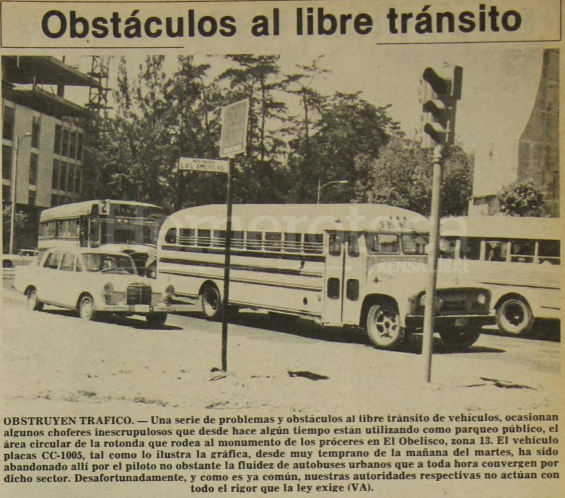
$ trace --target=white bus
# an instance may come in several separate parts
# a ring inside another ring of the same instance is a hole
[[[532,334],[535,319],[559,319],[561,293],[560,284],[560,232],[562,228],[560,219],[500,216],[447,218],[442,221],[441,255],[445,258],[464,260],[471,275],[479,285],[487,286],[492,294],[492,305],[497,318],[497,325],[503,333],[513,336],[527,336]]]
[[[231,251],[230,306],[265,310],[276,315],[288,315],[309,318],[327,326],[364,326],[375,347],[390,349],[399,348],[408,332],[421,328],[423,315],[428,221],[424,217],[405,209],[373,204],[327,205],[235,205],[233,209],[233,226]],[[167,276],[176,289],[176,295],[199,300],[203,314],[210,320],[221,316],[226,232],[226,206],[214,205],[185,209],[168,217],[161,228],[158,243],[158,274]],[[490,293],[479,286],[465,286],[462,274],[442,276],[437,305],[437,330],[446,344],[455,349],[469,347],[480,335],[481,326],[495,320],[489,316]]]
[[[140,274],[145,274],[146,268],[155,264],[156,254],[156,240],[159,228],[164,218],[164,212],[162,208],[151,204],[128,201],[104,200],[93,200],[58,206],[42,211],[40,215],[39,240],[38,247],[40,251],[55,248],[86,247],[95,248],[109,246],[130,255],[134,260]]]

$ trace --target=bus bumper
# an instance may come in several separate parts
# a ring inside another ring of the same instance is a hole
[[[434,322],[436,330],[440,329],[459,328],[481,328],[487,325],[495,325],[496,320],[494,315],[457,315],[441,316],[435,316]],[[420,329],[423,327],[424,315],[406,315],[406,327],[409,329]]]

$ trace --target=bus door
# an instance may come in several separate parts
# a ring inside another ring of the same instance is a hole
[[[79,220],[79,243],[80,247],[88,247],[89,231],[89,220],[87,216],[80,215]]]
[[[346,245],[344,248],[344,263],[342,309],[342,324],[359,324],[361,301],[361,290],[364,284],[364,279],[366,270],[366,250],[364,244],[364,238],[361,233],[351,232],[346,235]]]
[[[329,325],[342,325],[342,306],[345,247],[345,234],[342,232],[329,232],[326,238],[326,264],[324,274],[324,306],[322,319],[322,323]]]
[[[324,291],[324,309],[322,322],[327,325],[341,325],[345,323],[354,324],[359,322],[360,292],[364,269],[362,258],[363,252],[360,248],[360,234],[353,232],[333,232],[328,234],[326,250],[326,261]]]

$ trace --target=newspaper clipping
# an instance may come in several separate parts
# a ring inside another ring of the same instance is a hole
[[[2,87],[2,274],[0,374],[1,496],[11,498],[248,496],[533,497],[564,497],[562,352],[560,347],[561,283],[560,58],[563,8],[560,0],[386,0],[53,2],[1,0],[0,35]]]

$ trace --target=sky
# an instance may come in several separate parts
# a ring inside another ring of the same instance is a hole
[[[421,122],[420,80],[425,67],[440,68],[443,62],[463,66],[463,83],[462,96],[457,108],[456,140],[469,152],[475,152],[486,143],[494,143],[521,135],[530,115],[537,93],[541,72],[543,47],[525,48],[518,45],[505,44],[497,45],[481,45],[450,45],[394,46],[380,47],[370,52],[352,53],[350,46],[341,50],[333,48],[331,53],[325,54],[320,65],[332,72],[315,80],[315,87],[323,93],[344,92],[361,92],[364,99],[377,106],[391,105],[388,112],[399,124],[409,137],[413,137]],[[301,54],[281,55],[280,64],[282,71],[295,71],[295,64],[310,64],[320,53],[306,51]],[[65,62],[78,65],[81,70],[86,72],[90,69],[91,57],[77,56],[68,56]],[[221,58],[198,57],[197,61],[213,64],[211,75],[223,70]],[[85,91],[68,89],[67,97],[84,104],[87,98]],[[133,76],[145,56],[133,56],[128,56],[128,67]],[[112,58],[110,85],[114,87],[119,57]],[[176,55],[167,56],[166,71],[173,72],[176,68]]]

